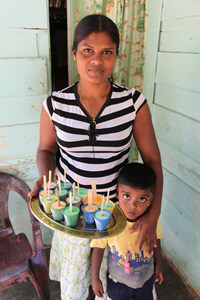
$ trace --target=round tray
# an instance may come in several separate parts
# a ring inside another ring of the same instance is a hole
[[[110,237],[117,235],[125,229],[127,222],[126,218],[124,214],[120,208],[116,205],[113,211],[108,227],[105,231],[97,231],[95,225],[90,225],[86,224],[83,214],[81,212],[78,219],[77,226],[73,228],[65,226],[64,220],[59,222],[54,220],[51,214],[46,214],[43,210],[40,205],[39,198],[35,197],[30,200],[30,208],[32,213],[39,221],[52,230],[61,232],[78,237],[85,238],[94,239]]]

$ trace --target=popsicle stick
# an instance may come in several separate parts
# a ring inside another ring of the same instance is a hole
[[[46,177],[47,176],[43,175],[43,179],[44,187],[45,192],[47,192],[47,184]]]
[[[64,168],[64,187],[66,184],[66,170]]]
[[[77,176],[77,181],[78,193],[80,193],[79,178],[79,176]]]
[[[51,180],[52,172],[53,171],[49,170],[49,190],[51,185]]]
[[[58,175],[58,180],[59,190],[61,193],[61,181],[59,176]]]
[[[92,192],[90,189],[88,192],[88,208],[90,209],[92,205]]]
[[[70,190],[69,194],[70,200],[70,212],[72,212],[72,192]]]
[[[109,196],[109,188],[107,192],[107,197],[105,206],[109,205],[108,204]]]
[[[73,184],[73,200],[75,200],[76,192],[75,181]]]
[[[92,194],[93,202],[97,202],[97,198],[96,187],[96,182],[94,181],[93,180],[91,184],[92,186]]]
[[[60,205],[60,200],[58,190],[56,187],[56,193],[57,203],[59,207]]]
[[[104,201],[104,194],[103,196],[101,210],[101,217],[103,215],[103,211]]]
[[[48,200],[49,202],[50,192],[50,184],[48,182]]]

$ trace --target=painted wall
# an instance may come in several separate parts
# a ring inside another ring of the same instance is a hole
[[[143,93],[151,101],[152,116],[161,153],[164,172],[164,189],[161,218],[165,236],[162,246],[165,253],[173,262],[191,286],[200,294],[200,287],[199,276],[200,264],[199,260],[200,254],[200,160],[200,0],[191,1],[185,0],[164,0],[156,1],[150,0],[149,20],[147,32],[147,46]]]
[[[48,0],[22,0],[18,1],[10,0],[1,0],[0,3],[0,170],[5,171],[18,176],[26,182],[31,187],[34,180],[38,177],[38,173],[35,161],[36,159],[36,153],[39,141],[39,129],[40,113],[43,101],[49,93],[51,88],[50,83],[49,34],[48,22],[49,18],[48,11]],[[26,207],[21,204],[21,199],[14,194],[11,208],[9,205],[10,213],[18,232],[25,228],[30,237]],[[50,231],[43,228],[44,243],[49,243],[52,235]]]

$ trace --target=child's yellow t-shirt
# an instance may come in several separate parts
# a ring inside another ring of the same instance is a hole
[[[141,253],[137,253],[136,250],[138,245],[139,237],[139,231],[133,233],[129,233],[129,229],[133,226],[133,222],[127,222],[127,227],[123,232],[118,235],[113,237],[100,239],[96,239],[92,240],[90,245],[91,247],[104,248],[109,247],[109,273],[111,277],[116,281],[123,283],[130,287],[135,288],[141,288],[144,284],[153,274],[154,270],[153,261],[153,257],[148,258],[146,254],[146,246],[144,243]],[[130,263],[130,274],[125,273],[124,269],[124,265],[127,255],[126,257],[128,251],[128,259]],[[163,234],[159,218],[157,225],[157,239],[163,238]],[[126,243],[126,237],[127,235],[127,246]],[[126,230],[126,236],[125,234]]]

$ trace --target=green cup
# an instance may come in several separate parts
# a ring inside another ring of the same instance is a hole
[[[59,221],[63,220],[64,216],[63,218],[63,214],[62,211],[65,206],[66,208],[66,203],[64,201],[60,201],[60,205],[58,206],[57,200],[56,202],[54,202],[49,205],[52,213],[53,218],[55,221]]]
[[[62,211],[65,220],[66,226],[71,227],[75,227],[77,223],[78,217],[80,210],[78,207],[74,206],[72,206],[72,211],[70,211],[70,206],[66,206],[68,207],[65,207]]]

